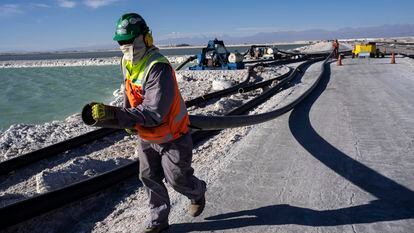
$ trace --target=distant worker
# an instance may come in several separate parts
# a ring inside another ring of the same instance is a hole
[[[261,53],[259,48],[255,48],[254,54],[254,58],[257,59],[260,57]]]
[[[332,44],[332,45],[334,52],[334,57],[337,58],[338,58],[339,54],[339,43],[337,39],[335,39]]]
[[[170,199],[166,188],[163,182],[164,178],[173,189],[189,198],[191,202],[189,209],[189,214],[194,217],[201,214],[205,205],[205,199],[206,183],[193,175],[195,169],[191,168],[193,143],[189,130],[189,119],[185,103],[180,93],[173,68],[165,57],[159,53],[159,49],[153,45],[153,39],[150,31],[145,21],[139,14],[129,13],[122,16],[117,22],[114,40],[118,42],[123,53],[123,57],[121,62],[125,84],[124,104],[122,108],[104,105],[99,103],[92,106],[92,115],[95,120],[105,120],[116,119],[121,127],[128,129],[127,132],[138,134],[140,138],[139,171],[139,176],[148,194],[150,211],[149,222],[145,232],[161,232],[169,228],[168,217],[170,210]]]

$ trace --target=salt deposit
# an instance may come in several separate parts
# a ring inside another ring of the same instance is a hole
[[[68,139],[85,133],[95,129],[84,124],[83,124],[80,118],[80,114],[76,114],[69,117],[64,121],[56,121],[50,122],[40,125],[18,124],[13,125],[7,130],[0,134],[0,161],[22,154]]]
[[[92,177],[96,175],[110,170],[113,168],[128,162],[129,161],[123,158],[118,158],[99,160],[95,158],[87,156],[87,157],[76,158],[68,162],[68,164],[62,168],[48,168],[42,171],[36,175],[36,189],[37,193],[42,193],[56,189],[72,183]]]
[[[21,194],[20,198],[27,196],[32,196],[38,193],[64,186],[109,170],[117,166],[124,164],[137,158],[134,152],[136,144],[130,142],[136,136],[125,136],[125,132],[118,132],[81,147],[62,153],[50,159],[41,161],[24,169],[19,170],[16,174],[11,175],[2,180],[0,187],[0,195]],[[19,201],[19,196],[14,196],[14,198],[9,198],[6,200],[0,199],[0,206],[14,202]]]
[[[226,89],[231,87],[232,85],[233,87],[233,83],[232,81],[224,80],[213,80],[212,85],[212,89],[216,91]]]
[[[190,70],[177,71],[177,76],[178,82],[180,89],[182,95],[185,100],[189,100],[194,98],[208,93],[213,91],[213,82],[219,80],[235,84],[239,83],[245,80],[247,75],[247,70],[211,70],[189,71]]]
[[[266,87],[258,89],[245,93],[238,93],[228,96],[223,97],[218,100],[214,100],[208,101],[205,105],[194,108],[195,107],[189,108],[191,114],[200,115],[222,115],[228,112],[238,106],[242,104],[247,102],[262,93]],[[267,68],[257,67],[251,77],[250,82],[257,82],[269,79],[284,74],[290,70],[284,66],[280,66],[278,67],[271,67]],[[292,66],[296,66],[298,64],[292,64]]]

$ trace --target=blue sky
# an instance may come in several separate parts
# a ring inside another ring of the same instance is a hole
[[[245,1],[241,0],[197,0],[185,1],[151,0],[22,0],[0,0],[0,51],[16,50],[27,51],[40,51],[111,44],[116,20],[125,12],[136,12],[142,15],[146,20],[153,32],[155,39],[164,39],[181,36],[212,35],[226,34],[236,36],[245,36],[260,32],[266,32],[290,30],[323,29],[333,30],[344,27],[377,26],[387,24],[414,24],[414,0],[380,0],[374,1],[364,0],[322,1],[318,0],[306,1],[292,0],[286,1],[268,0]]]

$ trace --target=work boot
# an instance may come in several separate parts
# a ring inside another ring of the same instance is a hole
[[[195,217],[199,216],[203,211],[205,207],[205,192],[202,197],[200,199],[196,200],[191,200],[191,204],[189,209],[188,211],[190,215],[190,216]],[[206,184],[203,180],[202,182],[203,184],[206,189]]]
[[[200,200],[194,201],[196,200],[191,200],[191,204],[189,210],[189,212],[190,216],[195,217],[199,216],[203,211],[205,206],[205,197],[203,194],[203,196]]]
[[[169,229],[169,225],[168,223],[166,224],[158,225],[148,226],[144,231],[144,233],[160,233],[165,232]]]

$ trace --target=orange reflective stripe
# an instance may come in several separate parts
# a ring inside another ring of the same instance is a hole
[[[146,138],[144,139],[145,138],[141,138],[145,141],[157,144],[165,143],[170,141],[174,139],[172,134],[170,133],[168,134],[162,138],[160,139],[154,139]]]

